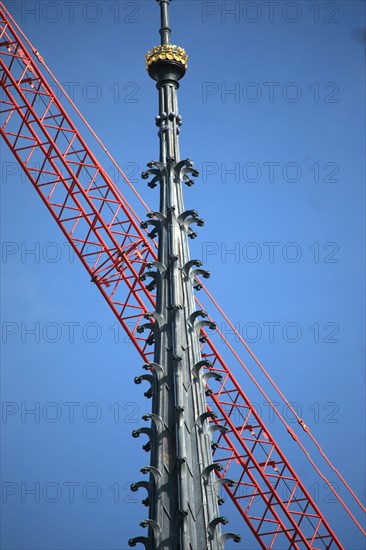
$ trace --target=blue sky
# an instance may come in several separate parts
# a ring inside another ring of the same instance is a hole
[[[192,257],[201,257],[212,274],[209,287],[291,402],[292,400],[321,445],[361,498],[365,500],[364,259],[364,168],[365,126],[364,121],[365,45],[362,39],[365,17],[363,2],[210,2],[176,0],[171,4],[172,42],[184,46],[189,55],[189,70],[180,87],[180,110],[184,120],[181,138],[182,156],[192,158],[202,175],[194,187],[186,190],[186,205],[197,209],[207,224],[192,243]],[[149,458],[130,434],[150,405],[132,379],[141,372],[141,362],[76,259],[70,256],[65,240],[29,183],[20,175],[10,153],[1,146],[2,331],[2,398],[8,414],[2,415],[2,480],[10,492],[2,504],[2,549],[7,550],[125,550],[128,538],[142,532],[138,524],[148,513],[128,488]],[[159,41],[158,28],[159,11],[155,1],[105,2],[6,2],[20,25],[62,83],[74,93],[74,100],[151,207],[157,207],[158,197],[138,176],[148,162],[159,154],[154,118],[157,113],[157,93],[145,70],[144,53]],[[362,549],[365,542],[299,454],[285,430],[272,421],[266,404],[239,370],[235,372],[347,549]],[[242,533],[244,550],[258,547],[244,524],[227,503],[223,512],[230,518],[230,530]],[[111,163],[95,150],[108,169]],[[325,468],[332,482],[336,477]],[[34,407],[36,415],[25,413]]]

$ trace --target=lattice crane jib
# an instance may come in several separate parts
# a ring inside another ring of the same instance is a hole
[[[156,119],[160,140],[160,159],[150,163],[143,177],[160,190],[160,209],[149,213],[146,221],[141,222],[125,198],[99,163],[48,84],[39,66],[44,64],[38,52],[26,45],[14,20],[0,1],[0,133],[86,269],[140,354],[146,369],[135,379],[136,384],[150,383],[146,396],[152,398],[152,411],[144,416],[145,425],[133,432],[134,437],[148,437],[144,447],[151,455],[150,463],[141,469],[145,477],[133,485],[133,490],[147,489],[148,495],[144,502],[150,508],[142,524],[149,532],[130,540],[131,545],[141,544],[154,549],[221,549],[228,538],[240,541],[239,534],[221,532],[221,525],[227,521],[220,511],[217,489],[223,487],[262,548],[342,548],[341,544],[239,384],[227,362],[205,331],[206,325],[214,325],[193,294],[202,287],[201,279],[209,276],[198,261],[190,260],[188,239],[196,236],[195,228],[204,224],[195,210],[185,210],[182,191],[183,184],[192,185],[197,174],[190,159],[181,161],[178,141],[182,120],[178,110],[177,91],[187,67],[187,53],[181,48],[171,44],[168,12],[169,0],[158,0],[161,11],[161,44],[148,52],[146,59],[148,73],[156,81],[159,95],[159,114]]]

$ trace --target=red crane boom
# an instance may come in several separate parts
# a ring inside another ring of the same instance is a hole
[[[0,73],[2,96],[0,104],[0,131],[1,135],[79,258],[147,365],[153,360],[149,349],[150,335],[139,334],[137,329],[146,314],[154,309],[154,295],[146,286],[141,277],[148,263],[156,260],[156,250],[141,227],[139,219],[90,150],[45,79],[33,57],[21,40],[4,7],[0,3]],[[211,339],[201,331],[202,353],[205,360],[202,368],[216,380],[207,390],[211,410],[219,414],[212,421],[225,426],[226,432],[215,431],[215,461],[223,467],[217,477],[231,478],[231,482],[225,484],[225,489],[256,538],[261,548],[342,548],[341,544],[237,381]]]

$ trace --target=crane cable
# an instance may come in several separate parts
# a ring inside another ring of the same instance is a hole
[[[260,369],[294,416],[299,424],[308,435],[316,446],[319,452],[326,461],[327,463],[340,479],[353,497],[366,514],[366,509],[352,489],[337,469],[333,465],[324,452],[316,439],[311,432],[309,427],[305,424],[303,419],[300,417],[274,381],[259,360],[230,320],[212,295],[206,287],[204,287],[205,292],[239,339],[242,344]],[[238,360],[260,390],[263,396],[267,398],[259,385],[241,360],[234,351],[225,338],[226,343],[231,349],[233,354],[235,354]],[[275,411],[283,420],[286,423],[281,414],[277,410],[274,404],[269,401],[269,403]],[[223,335],[220,336],[224,339]],[[287,427],[291,434],[290,429]]]
[[[258,359],[255,355],[204,284],[202,285],[207,295],[239,339],[240,343],[243,345],[267,379],[292,413],[302,428],[309,436],[326,462],[339,478],[365,513],[366,511],[365,507],[340,473],[332,464],[311,432],[309,428],[299,416]],[[27,43],[38,60],[48,73],[99,145],[141,203],[147,211],[151,211],[148,206],[114,159],[96,133],[58,80],[47,65],[40,53],[32,44],[15,20],[5,7],[3,6],[5,12],[23,38]],[[315,464],[307,451],[281,414],[258,383],[235,351],[226,339],[221,335],[231,352],[236,358],[277,415],[292,437],[298,444],[318,474],[326,483],[331,489],[347,512],[364,535],[366,535],[365,531],[327,479]],[[117,186],[113,184],[114,189],[117,191],[123,202],[127,204],[137,221],[139,218],[127,201]],[[110,180],[103,167],[100,167]]]
[[[3,4],[3,8],[7,15],[39,61],[49,75],[65,97],[92,135],[117,170],[141,203],[149,213],[150,210],[146,203],[115,160],[99,137],[63,87],[46,63],[40,53],[32,44],[5,6]],[[101,171],[106,177],[113,189],[118,195],[123,203],[128,207],[138,223],[140,222],[139,217],[120,190],[115,184],[106,172],[103,166],[98,163]],[[155,240],[154,243],[156,247]]]
[[[318,474],[332,491],[342,506],[362,533],[366,536],[366,532],[350,510],[332,484],[320,470],[306,449],[292,429],[287,423],[281,414],[273,404],[265,392],[261,387],[245,364],[221,332],[218,329],[218,333],[225,342],[232,353],[241,365],[259,391],[260,391],[263,396],[272,407],[277,416],[284,425],[291,436],[306,456],[308,460]],[[306,431],[307,425],[302,424],[303,429]],[[244,417],[239,410],[239,414],[244,420]],[[234,402],[231,396],[229,396],[234,404]]]
[[[5,12],[23,38],[25,40],[40,63],[53,80],[65,97],[97,142],[117,170],[121,175],[130,188],[148,212],[150,210],[146,203],[127,177],[116,161],[114,159],[104,144],[78,108],[72,100],[62,85],[55,76],[44,60],[40,53],[33,45],[12,16],[8,11],[4,5],[3,7]],[[115,186],[114,186],[123,200],[124,204],[127,202],[121,191]],[[139,219],[137,215],[132,208],[131,205],[128,205],[136,218]],[[105,174],[105,171],[101,165],[101,168]],[[109,180],[109,176],[107,175]]]

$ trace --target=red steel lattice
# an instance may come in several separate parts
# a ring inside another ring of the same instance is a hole
[[[0,133],[88,272],[92,280],[104,297],[145,362],[152,362],[151,338],[137,332],[145,314],[154,309],[154,295],[149,292],[140,278],[148,262],[156,260],[155,248],[141,229],[139,219],[90,150],[43,76],[36,63],[10,22],[4,8],[0,3],[0,68],[1,86]],[[217,472],[228,494],[263,549],[276,547],[296,549],[325,548],[329,549],[342,548],[341,544],[234,377],[229,367],[207,334],[202,332],[202,355],[207,361],[204,369],[217,374],[217,381],[207,391],[210,410],[218,414],[213,423],[224,425],[227,431],[215,431],[215,459],[224,469]]]

